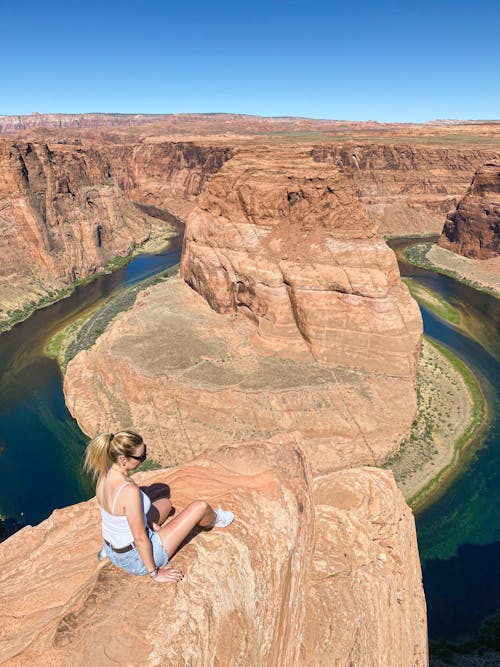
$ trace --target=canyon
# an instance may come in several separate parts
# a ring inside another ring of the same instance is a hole
[[[472,140],[463,127],[457,132],[465,146],[427,146],[423,136],[443,142],[450,128],[351,126],[355,138],[294,137],[257,134],[263,126],[246,118],[217,118],[209,135],[209,119],[187,118],[167,127],[156,119],[151,125],[95,127],[78,130],[37,127],[32,139],[0,137],[4,152],[29,144],[38,157],[52,151],[72,174],[68,196],[81,203],[74,230],[89,220],[89,250],[83,242],[75,275],[91,274],[105,257],[148,237],[158,218],[148,214],[164,208],[186,220],[180,275],[142,291],[132,308],[117,315],[101,337],[69,363],[63,385],[68,406],[87,435],[134,424],[145,437],[152,458],[165,469],[140,475],[140,482],[169,484],[177,508],[197,496],[232,507],[237,517],[233,528],[196,535],[173,561],[187,570],[186,581],[174,590],[128,576],[94,560],[100,541],[95,500],[59,510],[38,526],[25,528],[2,544],[2,658],[7,665],[77,663],[192,664],[404,665],[427,666],[425,607],[413,518],[390,472],[376,468],[395,452],[408,432],[416,411],[415,374],[422,333],[419,309],[400,280],[397,263],[381,234],[436,232],[438,219],[461,197],[477,167],[499,156],[499,145]],[[37,230],[64,215],[66,203],[47,216],[23,179],[23,167],[9,168],[13,182],[4,191],[3,205],[30,208]],[[117,244],[109,231],[96,246],[95,217],[86,217],[83,197],[89,182],[92,188],[113,190]],[[57,234],[52,232],[35,261],[50,264],[49,278],[70,281],[75,262],[63,261]],[[57,175],[36,188],[52,203],[61,175],[48,158],[36,158]],[[30,287],[31,275],[11,270],[11,281]],[[284,124],[297,132],[305,130],[301,120]],[[75,152],[86,166],[78,168],[68,157]],[[135,210],[140,221],[132,230],[129,213]],[[21,226],[7,207],[11,227]],[[33,577],[42,562],[42,578]]]
[[[458,204],[477,167],[500,157],[500,131],[496,124],[458,125],[416,125],[315,121],[308,119],[273,119],[225,114],[194,114],[162,116],[88,114],[75,116],[34,114],[24,117],[2,117],[0,125],[0,294],[1,300],[0,325],[6,327],[20,316],[66,292],[74,281],[89,278],[115,257],[126,256],[132,249],[164,229],[153,208],[167,209],[184,220],[189,215],[207,180],[237,153],[281,151],[285,160],[297,152],[308,154],[318,166],[344,173],[351,182],[369,220],[377,225],[380,235],[440,233],[445,213]]]

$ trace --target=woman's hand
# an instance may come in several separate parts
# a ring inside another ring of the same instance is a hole
[[[165,566],[167,567],[160,568],[157,577],[151,577],[155,581],[159,583],[177,583],[182,580],[184,575],[182,571],[178,569],[171,566]]]

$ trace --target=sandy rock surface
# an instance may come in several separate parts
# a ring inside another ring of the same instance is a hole
[[[79,353],[68,365],[64,382],[65,401],[84,432],[90,434],[118,429],[126,425],[139,424],[153,458],[165,465],[176,465],[221,442],[236,442],[286,431],[301,431],[305,450],[315,474],[348,466],[380,463],[393,453],[411,425],[416,409],[413,379],[365,372],[316,362],[311,355],[302,360],[288,359],[260,353],[252,344],[255,328],[253,323],[239,314],[218,315],[194,292],[179,279],[173,278],[142,293],[131,310],[119,315],[91,349]]]
[[[178,509],[197,496],[233,509],[237,518],[231,528],[198,533],[171,561],[187,573],[179,585],[163,585],[119,571],[106,560],[99,566],[94,557],[99,544],[99,516],[95,500],[59,510],[35,528],[27,527],[0,545],[2,563],[0,609],[0,661],[7,666],[40,665],[263,665],[360,665],[386,667],[390,664],[417,667],[426,666],[425,603],[422,592],[413,518],[388,472],[368,468],[339,472],[313,486],[303,454],[292,438],[277,449],[274,443],[259,442],[216,450],[176,470],[144,473],[141,484],[164,483],[170,487],[174,506]]]

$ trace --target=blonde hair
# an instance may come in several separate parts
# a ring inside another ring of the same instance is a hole
[[[104,474],[109,466],[118,459],[119,455],[129,456],[134,455],[135,448],[143,443],[142,437],[132,430],[126,429],[115,434],[111,433],[107,433],[100,434],[92,439],[88,444],[85,452],[84,463],[84,470],[92,475],[95,481],[102,474]]]

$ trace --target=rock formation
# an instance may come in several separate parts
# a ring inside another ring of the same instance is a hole
[[[489,259],[500,255],[500,161],[488,163],[478,169],[475,174],[471,184],[465,195],[458,204],[455,210],[449,213],[440,238],[438,244],[444,248],[473,259]]]
[[[440,233],[444,214],[457,203],[475,170],[486,161],[500,158],[499,151],[473,147],[450,147],[398,144],[394,136],[391,144],[354,142],[315,146],[312,151],[313,158],[319,162],[327,162],[337,166],[352,178],[358,195],[370,219],[377,223],[380,233],[386,235],[407,235],[423,233]]]
[[[174,558],[172,563],[187,572],[182,583],[172,586],[125,574],[106,561],[99,566],[94,558],[100,543],[98,512],[95,500],[59,510],[35,528],[27,527],[0,545],[2,596],[0,600],[0,661],[7,666],[38,665],[176,665],[283,665],[288,666],[347,665],[424,667],[427,663],[425,611],[413,518],[389,472],[367,468],[339,472],[313,486],[303,454],[292,437],[278,449],[269,441],[218,449],[176,470],[142,474],[141,484],[169,484],[177,509],[198,496],[232,507],[237,518],[231,528],[199,533]]]
[[[206,144],[200,145],[193,142],[151,141],[145,140],[134,144],[126,143],[104,144],[103,149],[111,164],[112,171],[119,186],[127,198],[168,210],[183,218],[192,210],[195,201],[209,178],[218,171],[221,167],[232,155],[231,147]]]
[[[413,420],[416,408],[414,377],[422,329],[419,310],[401,281],[394,255],[378,236],[354,198],[348,181],[333,167],[315,164],[308,154],[264,148],[258,153],[239,150],[209,181],[187,221],[181,273],[197,294],[177,279],[158,285],[141,296],[131,310],[120,315],[92,348],[77,355],[67,366],[64,387],[67,404],[84,432],[91,434],[115,428],[116,424],[138,424],[151,445],[151,456],[165,466],[181,463],[219,442],[236,442],[286,431],[300,431],[315,476],[353,465],[379,464],[396,451]]]
[[[0,285],[2,300],[2,316],[6,317],[9,310],[21,307],[35,296],[41,296],[78,278],[86,277],[117,254],[126,255],[135,244],[148,238],[158,221],[146,215],[131,202],[126,200],[111,174],[109,163],[97,150],[71,145],[50,145],[42,143],[1,141],[0,146]]]
[[[272,141],[274,150],[286,146],[290,155],[295,152],[313,158],[317,172],[340,168],[353,184],[357,196],[383,235],[440,231],[443,213],[456,203],[477,166],[500,156],[499,150],[474,147],[442,148],[415,144],[415,137],[431,134],[435,142],[451,131],[448,127],[347,122],[289,118],[276,119],[226,114],[188,114],[162,116],[97,114],[69,115],[34,114],[21,117],[0,117],[0,132],[19,135],[18,140],[1,139],[0,156],[4,184],[0,184],[0,230],[4,243],[0,247],[0,293],[3,304],[0,321],[10,320],[13,313],[52,297],[73,279],[90,275],[115,254],[123,255],[150,235],[159,220],[153,221],[132,203],[155,205],[185,219],[192,211],[208,180],[242,147],[261,155],[267,141]],[[330,132],[332,137],[349,132],[353,140],[316,145],[313,140],[318,132]],[[495,126],[481,125],[472,131],[497,136]],[[394,142],[400,137],[412,138],[412,144],[385,145],[389,137]],[[473,130],[453,126],[453,133]],[[261,172],[270,165],[264,161]],[[359,133],[360,143],[353,143]],[[285,144],[280,133],[287,135]],[[296,135],[295,143],[287,142]]]
[[[422,329],[420,315],[399,278],[399,272],[394,254],[377,235],[374,224],[367,219],[352,190],[349,180],[340,175],[337,168],[315,162],[299,151],[263,149],[246,153],[241,151],[214,176],[197,201],[197,208],[188,216],[180,275],[218,312],[242,312],[256,323],[256,342],[267,353],[331,363],[394,375],[414,377],[416,357]]]
[[[90,434],[116,429],[117,424],[136,424],[146,439],[151,458],[166,466],[181,464],[218,443],[239,442],[254,438],[267,438],[282,431],[300,431],[303,436],[303,446],[315,474],[324,474],[347,466],[380,464],[397,449],[412,423],[416,409],[414,378],[365,372],[317,362],[309,355],[300,360],[260,352],[252,342],[255,338],[255,325],[247,318],[230,314],[215,314],[201,298],[178,279],[170,279],[141,293],[132,309],[119,315],[92,348],[81,352],[68,364],[64,382],[65,401],[84,432]]]

